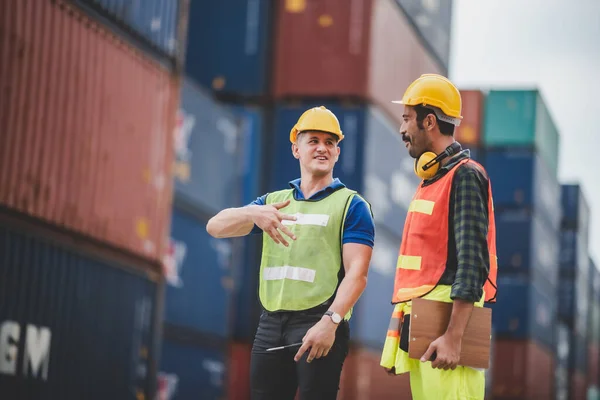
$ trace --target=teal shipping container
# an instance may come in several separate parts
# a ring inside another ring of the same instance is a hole
[[[554,176],[557,175],[559,156],[559,135],[558,130],[542,97],[538,90],[491,90],[486,98],[484,128],[484,146],[489,147],[535,147]]]

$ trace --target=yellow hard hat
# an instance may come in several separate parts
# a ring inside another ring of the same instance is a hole
[[[290,141],[295,144],[298,133],[305,131],[317,131],[329,133],[336,135],[339,141],[343,140],[344,136],[342,133],[340,125],[338,120],[334,113],[323,106],[322,106],[309,109],[302,114],[293,128],[290,133]]]
[[[460,92],[452,82],[445,77],[437,74],[424,74],[411,83],[404,93],[402,100],[392,102],[395,103],[413,106],[422,104],[433,108],[436,112],[436,116],[441,120],[459,126],[462,119],[461,112],[462,104]]]

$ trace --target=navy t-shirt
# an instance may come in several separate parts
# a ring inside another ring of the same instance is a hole
[[[373,218],[368,206],[364,199],[358,196],[354,196],[349,207],[346,217],[344,228],[342,244],[357,243],[367,245],[373,248],[374,242],[375,230]],[[345,186],[337,177],[330,185],[311,196],[309,200],[319,200],[325,198],[336,190]],[[294,196],[295,200],[306,200],[300,188],[301,179],[297,179],[288,183],[294,190]],[[266,194],[253,201],[250,205],[266,205]],[[257,234],[262,233],[262,230],[255,225],[250,234]]]

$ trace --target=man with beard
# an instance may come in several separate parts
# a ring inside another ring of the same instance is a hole
[[[365,288],[374,239],[374,225],[369,204],[364,199],[333,176],[333,170],[340,154],[339,142],[344,138],[337,117],[322,105],[304,112],[290,133],[293,156],[299,160],[301,177],[290,182],[290,188],[266,194],[246,207],[225,209],[212,218],[207,225],[207,231],[216,238],[241,236],[253,233],[263,233],[263,248],[260,268],[259,297],[264,310],[261,315],[252,350],[251,361],[251,399],[256,400],[293,400],[299,387],[300,399],[336,399],[342,367],[349,348],[349,320],[352,309]]]
[[[404,144],[415,161],[414,172],[423,179],[411,202],[405,224],[398,258],[392,302],[395,306],[383,350],[381,364],[390,374],[410,373],[410,382],[413,399],[483,399],[485,391],[484,371],[458,365],[463,335],[474,306],[481,307],[483,302],[495,302],[497,263],[495,241],[495,227],[491,185],[485,169],[470,158],[469,150],[463,150],[453,137],[454,129],[461,121],[461,96],[457,88],[445,77],[433,74],[425,74],[413,82],[405,92],[402,100],[395,102],[403,105],[403,121],[400,130]],[[410,316],[412,300],[416,298],[453,303],[450,321],[444,334],[432,342],[420,360],[408,358]]]

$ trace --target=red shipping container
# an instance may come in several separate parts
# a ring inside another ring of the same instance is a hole
[[[390,102],[401,98],[409,83],[424,73],[444,73],[421,43],[410,23],[394,0],[286,0],[278,3],[275,38],[274,95],[277,99],[300,97],[342,97],[366,99],[380,106],[400,124],[403,107]]]
[[[409,373],[393,376],[388,375],[380,365],[380,361],[381,353],[362,348],[352,347],[344,364],[340,385],[340,390],[338,398],[345,400],[397,399],[412,399],[410,388],[410,382]]]
[[[586,377],[584,373],[578,371],[574,371],[572,376],[571,385],[571,395],[570,400],[587,400],[587,390]]]
[[[537,400],[550,399],[553,393],[554,367],[554,355],[533,341],[523,340],[499,340],[494,343],[494,357],[492,369],[492,399]]]
[[[587,371],[588,375],[588,385],[592,385],[596,386],[600,385],[599,375],[600,373],[599,362],[600,364],[600,348],[596,345],[588,345],[588,367]]]
[[[178,80],[107,30],[62,1],[0,0],[0,133],[0,204],[94,239],[110,244],[154,261],[160,261],[169,227],[172,186],[170,173],[173,150],[172,134],[178,102]]]
[[[462,106],[462,113],[463,119],[460,126],[455,131],[455,139],[462,144],[465,145],[479,146],[481,139],[482,123],[484,104],[484,95],[481,91],[475,90],[461,90]]]
[[[230,400],[250,400],[250,361],[252,344],[240,343],[232,343],[230,346],[230,350],[228,372],[228,389],[227,398]]]

